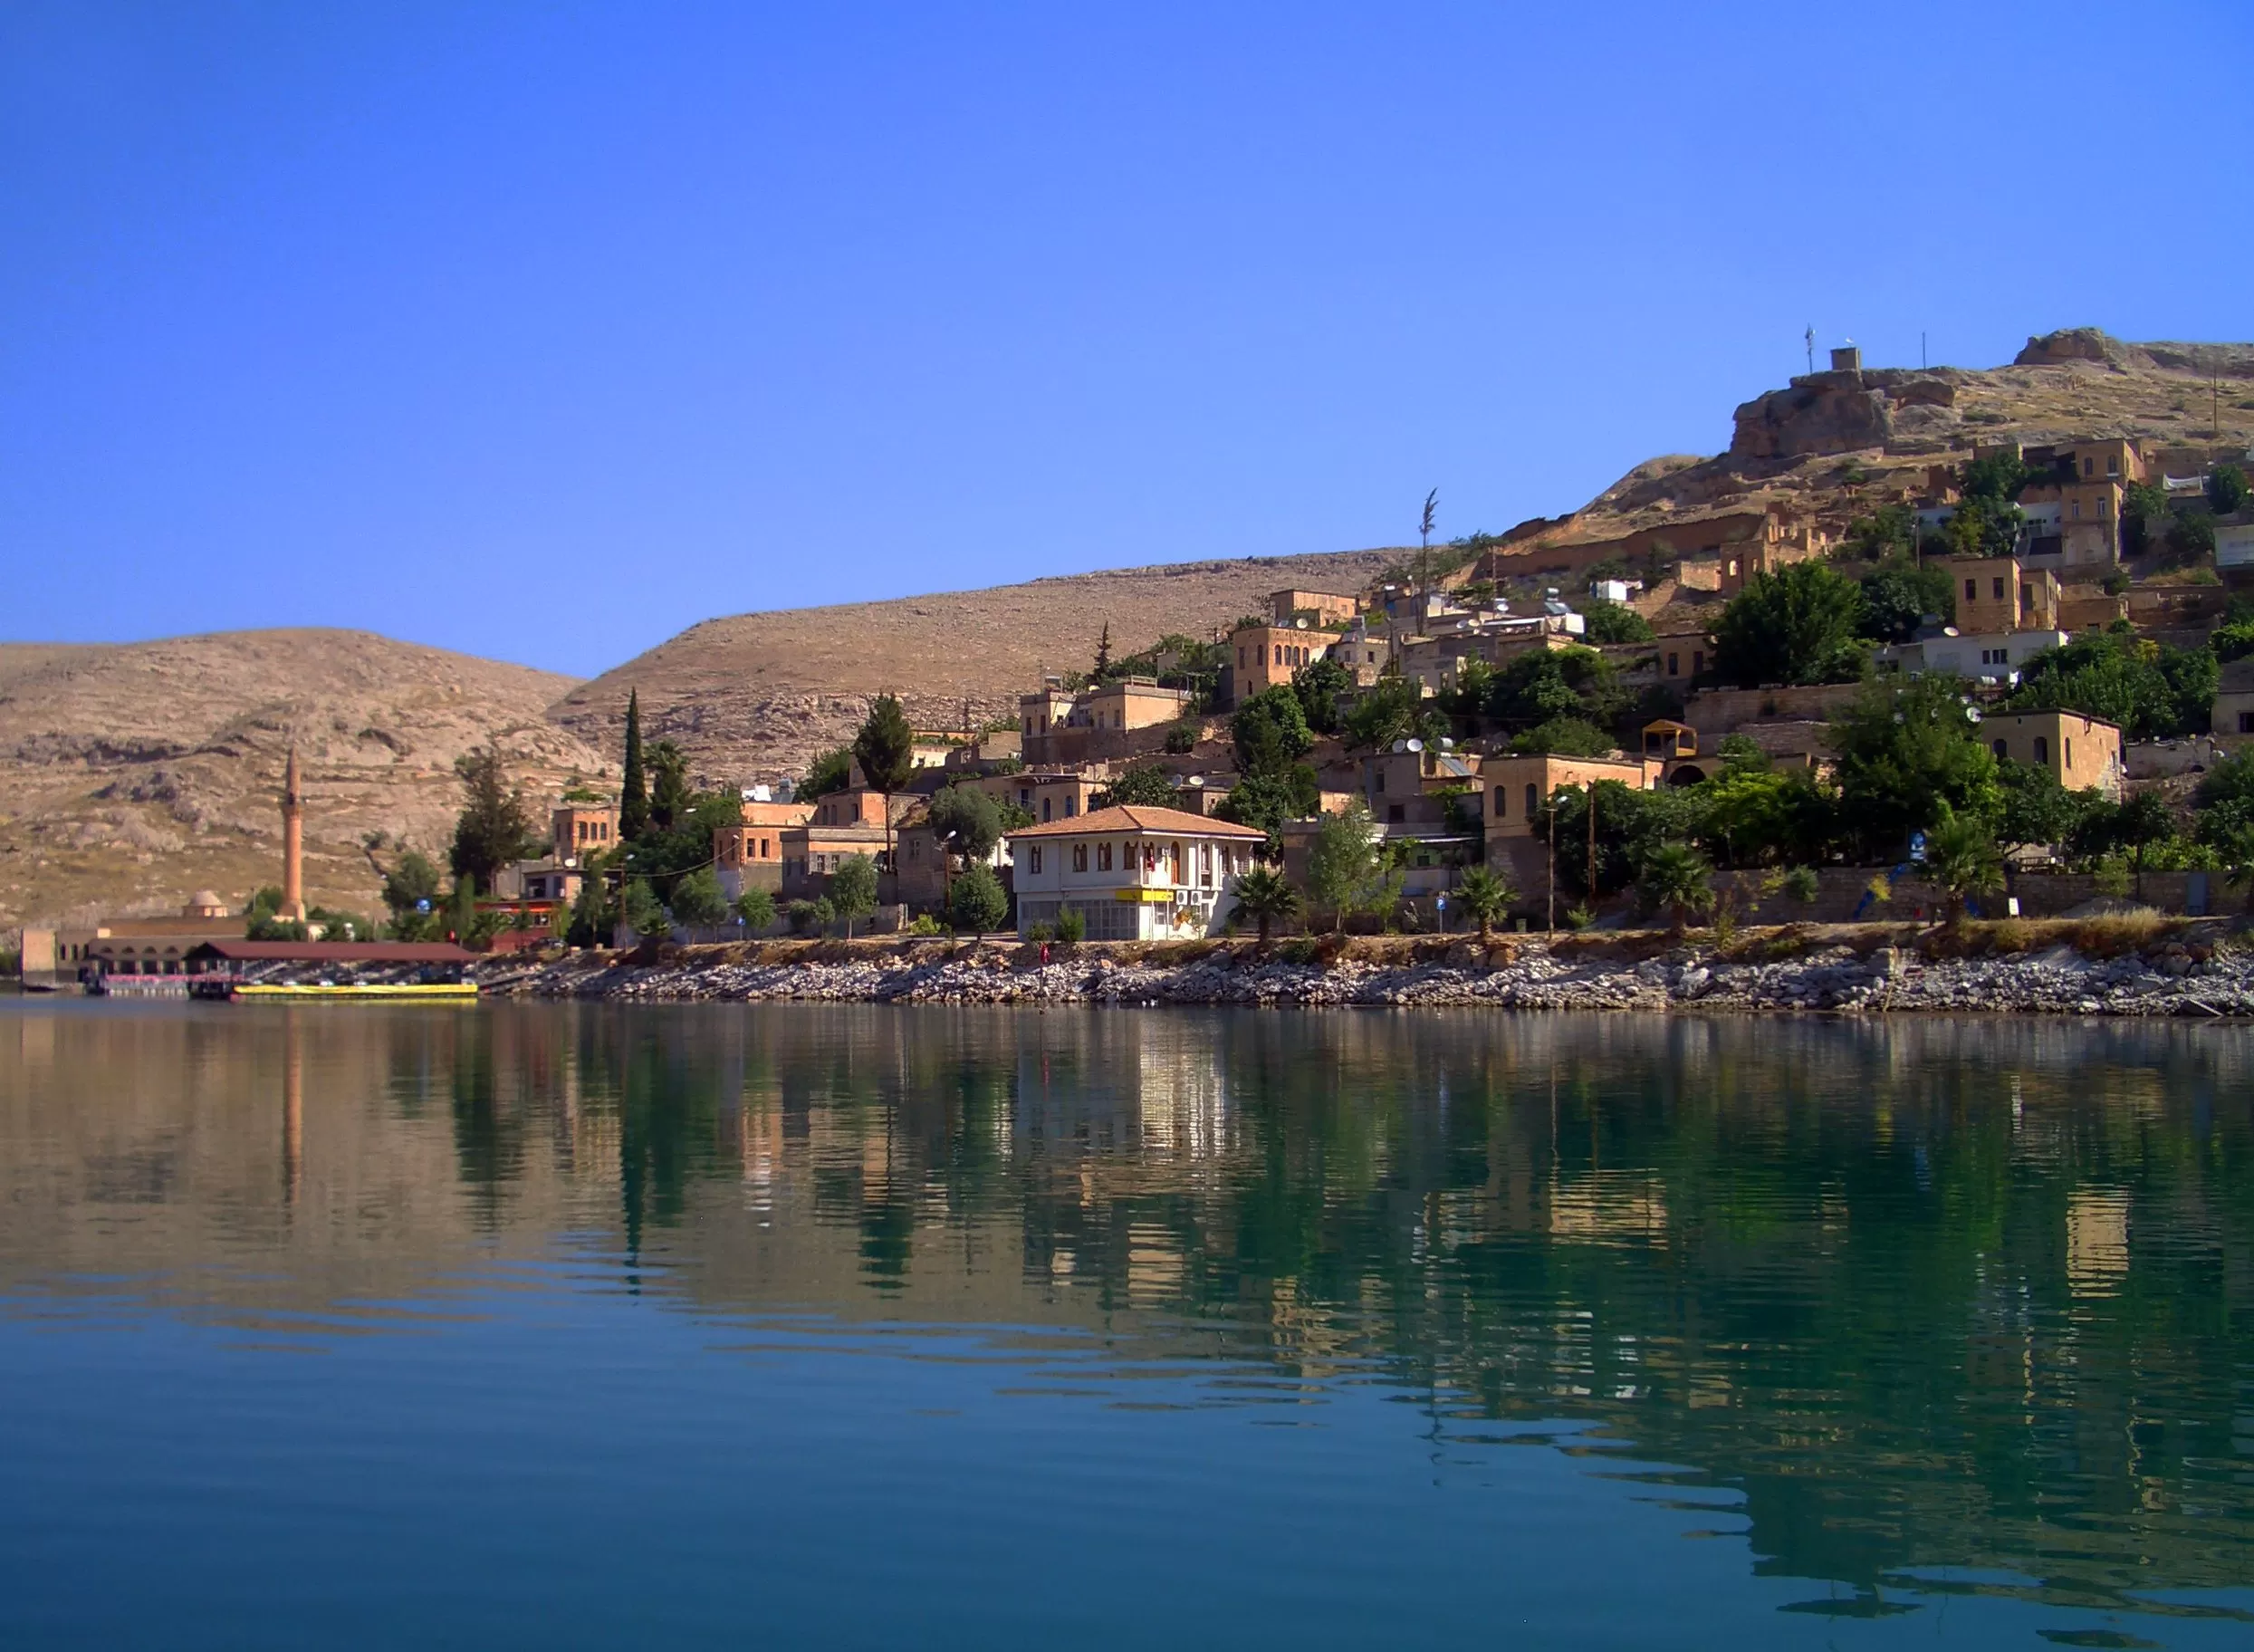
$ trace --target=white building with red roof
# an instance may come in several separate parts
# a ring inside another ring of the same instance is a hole
[[[1054,927],[1067,907],[1079,913],[1090,940],[1147,940],[1205,936],[1216,932],[1232,912],[1234,879],[1250,867],[1266,835],[1259,830],[1175,809],[1122,805],[1009,832],[1021,936],[1028,936],[1037,924]]]

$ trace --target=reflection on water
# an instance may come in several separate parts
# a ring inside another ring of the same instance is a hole
[[[1408,1407],[1390,1455],[1431,1474],[1507,1475],[1511,1442],[1543,1447],[1740,1545],[1726,1570],[1770,1622],[1819,1635],[1918,1607],[1929,1635],[1952,1600],[1969,1635],[1980,1601],[2036,1609],[2014,1633],[2118,1646],[2246,1630],[2254,1596],[2254,1035],[2239,1029],[1952,1023],[1865,1025],[1494,1016],[522,1006],[476,1011],[61,1007],[0,1014],[0,1349],[79,1316],[168,1321],[268,1346],[509,1319],[508,1293],[618,1294],[705,1329],[706,1357],[790,1361],[873,1337],[981,1373],[986,1394],[1070,1396],[1043,1426],[1094,1436],[1098,1416],[1146,1405],[1332,1415],[1375,1394]]]

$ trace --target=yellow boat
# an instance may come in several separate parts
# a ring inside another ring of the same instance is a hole
[[[248,984],[234,987],[231,996],[239,1000],[374,1000],[460,1003],[475,1001],[480,988],[474,982],[427,984]]]

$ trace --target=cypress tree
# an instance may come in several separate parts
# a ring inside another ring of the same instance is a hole
[[[627,718],[623,773],[620,798],[620,836],[623,842],[638,840],[648,828],[649,810],[639,716],[638,690],[630,690]]]

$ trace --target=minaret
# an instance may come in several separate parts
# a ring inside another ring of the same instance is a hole
[[[302,889],[302,795],[296,753],[293,744],[288,754],[281,806],[284,834],[283,896],[279,917],[299,922],[305,922],[306,911]]]

